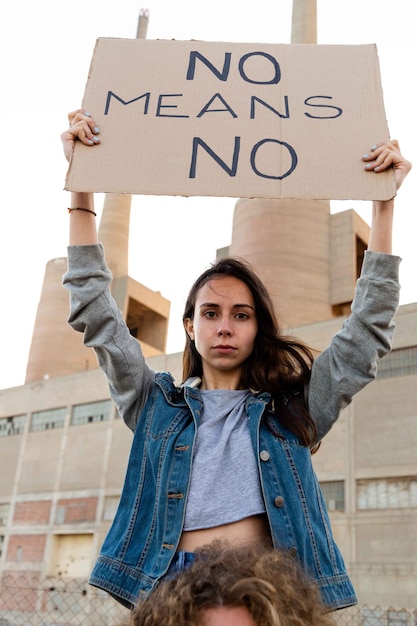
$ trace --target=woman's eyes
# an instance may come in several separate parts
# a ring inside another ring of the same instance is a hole
[[[218,317],[218,312],[210,310],[203,312],[203,316],[209,319],[214,319]],[[239,320],[244,320],[249,318],[249,315],[245,312],[238,312],[234,314],[234,317]]]

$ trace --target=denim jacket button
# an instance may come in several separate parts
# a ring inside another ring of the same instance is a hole
[[[281,496],[276,496],[274,500],[274,505],[278,508],[282,507],[284,504],[284,498]]]
[[[268,461],[270,459],[270,455],[268,451],[266,450],[262,450],[260,453],[260,459],[263,461]]]
[[[289,556],[296,557],[297,555],[297,548],[295,547],[291,547],[288,551],[288,553],[291,555]]]

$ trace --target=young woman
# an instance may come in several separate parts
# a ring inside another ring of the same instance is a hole
[[[263,284],[247,264],[235,259],[220,259],[201,275],[190,291],[183,316],[186,335],[183,384],[177,386],[169,373],[156,373],[146,365],[138,343],[131,335],[108,290],[111,279],[97,235],[92,193],[71,194],[69,266],[63,283],[71,293],[70,325],[84,334],[85,345],[93,347],[108,380],[111,394],[122,418],[134,434],[125,483],[115,519],[105,540],[89,582],[105,590],[130,609],[162,579],[189,566],[198,548],[219,539],[242,543],[270,543],[295,555],[318,586],[328,608],[341,608],[356,603],[356,597],[332,534],[326,509],[311,462],[311,453],[356,393],[375,377],[377,360],[390,350],[399,294],[398,269],[400,258],[390,254],[394,200],[373,202],[371,234],[350,317],[328,347],[316,359],[300,341],[280,335],[271,300]],[[396,140],[373,147],[363,159],[372,176],[392,166],[398,190],[412,165],[402,157]],[[70,127],[62,135],[65,156],[69,158],[76,140],[92,147],[99,142],[99,131],[93,118],[82,109],[69,114]]]

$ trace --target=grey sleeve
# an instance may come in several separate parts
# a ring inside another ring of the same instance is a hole
[[[366,251],[361,276],[358,280],[349,318],[344,323],[341,329],[333,338],[329,346],[316,359],[313,365],[307,396],[309,410],[317,429],[317,441],[321,440],[338,418],[342,409],[349,405],[353,397],[357,393],[376,377],[378,360],[391,351],[395,327],[393,319],[398,308],[400,287],[398,276],[400,257],[381,253]]]
[[[138,416],[152,388],[155,373],[146,365],[139,342],[131,334],[110,292],[111,274],[106,265],[102,245],[69,246],[68,250],[68,269],[63,278],[63,286],[70,291],[70,311],[68,322],[72,328],[84,334],[84,345],[94,348],[99,364],[107,378],[111,396],[117,407],[121,417],[130,428],[134,431]]]

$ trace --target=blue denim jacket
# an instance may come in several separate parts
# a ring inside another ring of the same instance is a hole
[[[101,552],[90,578],[90,583],[106,590],[127,606],[134,605],[142,592],[148,592],[167,571],[179,541],[183,525],[193,452],[193,444],[202,408],[199,390],[185,386],[178,390],[169,374],[156,374],[154,390],[148,400],[135,432],[123,491],[118,512],[102,547]],[[267,409],[269,394],[261,393],[249,397],[246,407],[253,446],[257,458],[262,487],[274,545],[286,548],[298,556],[320,587],[325,602],[332,608],[348,606],[356,602],[355,594],[346,572],[342,557],[333,539],[326,509],[317,480],[312,468],[310,450],[300,445],[295,436],[284,429],[273,415],[261,420]]]
[[[111,276],[105,264],[102,248],[98,245],[69,247],[69,269],[64,278],[64,284],[71,292],[71,311],[69,322],[73,328],[84,333],[84,344],[95,348],[98,360],[108,379],[111,394],[121,415],[134,434],[127,472],[119,507],[90,578],[90,583],[105,590],[126,606],[133,607],[142,594],[151,590],[166,572],[175,553],[182,531],[193,456],[193,446],[202,408],[200,390],[188,385],[176,386],[170,374],[153,372],[146,364],[137,341],[131,336],[108,290]],[[289,550],[296,555],[319,586],[324,602],[332,609],[354,605],[356,598],[339,550],[334,541],[327,512],[312,465],[310,449],[300,445],[296,437],[281,425],[278,417],[269,410],[269,393],[252,393],[245,404],[254,452],[257,459],[264,500],[274,545]],[[351,315],[326,349],[315,360],[306,397],[320,439],[326,434],[355,394],[376,376],[376,362],[391,349],[394,326],[392,319],[397,309],[399,292],[398,275],[399,257],[375,253],[366,253],[362,274],[358,282]]]

